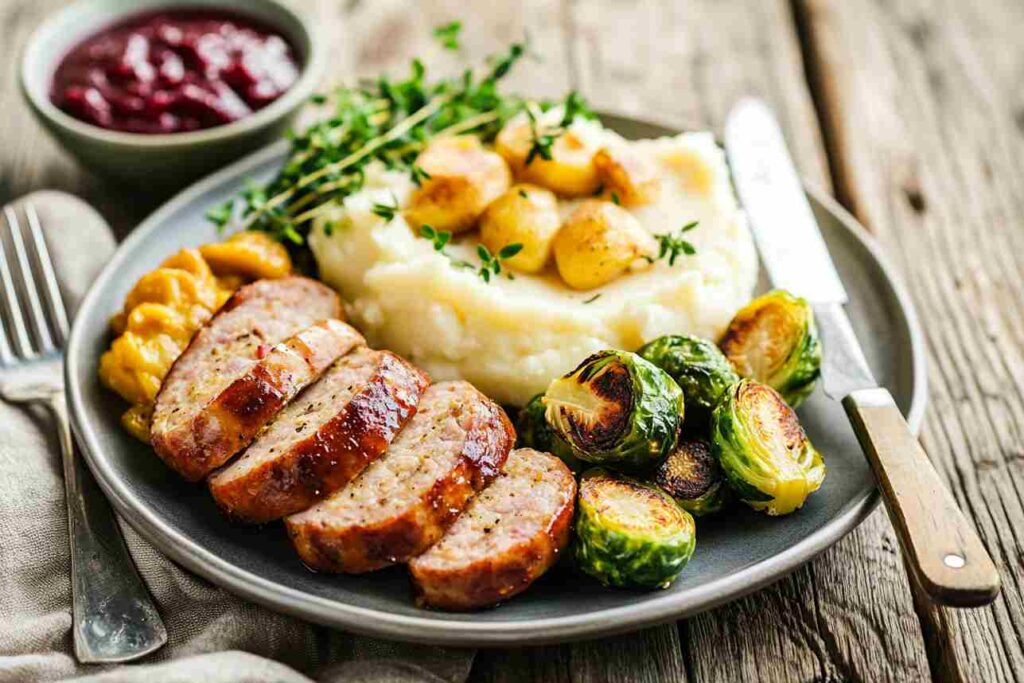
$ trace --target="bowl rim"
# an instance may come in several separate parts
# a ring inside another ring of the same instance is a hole
[[[29,72],[29,65],[37,61],[36,52],[40,50],[43,39],[66,23],[72,17],[91,5],[110,5],[109,0],[79,0],[48,17],[33,30],[20,53],[19,82],[22,95],[38,116],[70,134],[123,148],[179,148],[236,137],[264,127],[284,117],[307,101],[319,83],[326,64],[326,43],[319,26],[281,0],[252,0],[228,6],[209,0],[155,0],[112,8],[106,20],[98,24],[95,30],[141,12],[164,9],[211,8],[254,18],[278,30],[282,28],[281,21],[260,16],[252,11],[252,5],[261,4],[281,13],[299,29],[298,45],[292,44],[292,48],[306,48],[298,79],[285,93],[265,107],[237,121],[196,131],[153,134],[127,132],[105,129],[73,117],[53,104],[48,95],[48,89],[37,88],[38,76]],[[73,47],[74,41],[69,41],[64,50]]]

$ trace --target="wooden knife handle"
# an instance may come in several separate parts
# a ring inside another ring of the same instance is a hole
[[[981,606],[993,601],[1000,591],[1000,576],[981,540],[942,481],[887,390],[879,388],[854,391],[844,399],[843,403],[862,447],[870,462],[907,561],[925,592],[935,601],[944,605],[959,607]]]

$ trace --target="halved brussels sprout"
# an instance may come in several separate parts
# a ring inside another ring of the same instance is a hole
[[[580,481],[576,525],[576,557],[578,566],[606,586],[625,587],[667,587],[678,576],[693,554],[696,542],[694,518],[662,490],[600,468],[594,468],[584,473]]]
[[[825,476],[825,465],[821,456],[808,439],[794,411],[775,390],[754,380],[744,379],[728,389],[713,413],[711,428],[713,451],[732,487],[747,504],[770,515],[785,515],[801,507],[809,495],[820,487]]]
[[[564,462],[575,474],[581,472],[584,468],[584,463],[574,456],[571,448],[550,426],[546,421],[543,400],[544,394],[537,394],[519,412],[516,423],[517,441],[517,447],[526,447],[553,454]]]
[[[667,373],[633,353],[610,350],[596,353],[587,358],[574,370],[550,384],[543,399],[546,421],[569,446],[580,460],[634,472],[659,462],[674,448],[684,411],[683,392]]]
[[[666,335],[647,343],[637,351],[640,356],[664,370],[679,384],[685,395],[687,424],[703,428],[707,425],[711,412],[726,389],[740,379],[727,358],[713,342],[693,336]]]
[[[795,408],[812,392],[820,372],[821,346],[812,309],[806,300],[794,296],[783,290],[776,290],[756,298],[735,315],[720,343],[722,350],[741,376],[757,380],[774,388]]]
[[[713,454],[710,443],[704,439],[694,438],[680,441],[676,448],[656,470],[652,481],[675,499],[678,504],[693,515],[700,516],[716,512],[722,508],[728,499],[729,491],[722,469]]]

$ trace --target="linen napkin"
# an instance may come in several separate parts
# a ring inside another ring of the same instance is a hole
[[[350,635],[284,616],[245,602],[175,565],[119,519],[128,546],[168,628],[169,641],[161,650],[138,663],[123,665],[81,665],[72,655],[70,569],[64,490],[58,446],[48,414],[0,402],[0,683],[68,679],[98,683],[210,682],[284,683],[337,682],[368,683],[457,682],[467,679],[474,651],[399,644]],[[40,215],[70,314],[116,245],[106,222],[90,206],[67,194],[47,191],[29,195]]]

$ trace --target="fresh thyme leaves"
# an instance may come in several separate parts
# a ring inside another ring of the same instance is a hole
[[[423,181],[431,178],[430,174],[419,166],[414,164],[411,168],[411,176],[414,183],[417,187],[421,186]]]
[[[337,89],[324,97],[326,117],[303,131],[290,134],[291,151],[279,174],[267,184],[249,187],[233,201],[211,211],[209,217],[219,228],[237,221],[242,228],[264,230],[280,241],[301,245],[313,221],[341,201],[363,188],[367,164],[380,161],[386,168],[409,171],[417,185],[430,175],[414,166],[415,159],[432,137],[443,134],[472,133],[489,143],[505,123],[524,108],[522,99],[499,93],[498,82],[526,52],[523,44],[513,44],[507,52],[491,59],[481,74],[468,69],[459,77],[428,82],[423,64],[414,59],[409,75],[403,79],[382,78]],[[445,27],[444,35],[454,37],[458,30]]]
[[[553,132],[544,133],[538,121],[538,118],[532,107],[527,107],[526,111],[528,117],[531,135],[531,147],[525,161],[525,165],[529,166],[537,156],[549,161],[553,159],[552,147],[555,140],[561,133],[557,135]]]
[[[444,25],[436,27],[433,31],[433,35],[441,44],[446,49],[454,51],[459,49],[459,36],[462,26],[461,21],[456,20]]]
[[[445,247],[449,242],[451,238],[451,232],[447,231],[438,231],[429,225],[423,225],[420,230],[421,236],[431,241],[435,251],[439,252],[447,256],[444,252]]]
[[[598,293],[587,299],[582,302],[584,304],[588,304],[592,303],[602,296],[602,293]]]
[[[596,114],[589,108],[582,96],[576,91],[571,91],[567,96],[564,103],[564,111],[562,119],[560,123],[560,128],[565,128],[571,125],[575,118],[579,117],[587,119],[592,119],[596,118]]]
[[[234,200],[232,199],[224,203],[215,206],[206,211],[205,216],[209,221],[216,225],[219,231],[232,220],[234,212]]]
[[[392,204],[373,203],[372,212],[383,219],[387,223],[391,222],[399,211],[398,202],[397,198],[392,192]]]
[[[611,201],[616,205],[620,205],[621,201],[619,196],[616,192],[612,192],[611,195]]]
[[[693,229],[698,225],[698,221],[694,221],[684,225],[680,230],[675,233],[659,234],[655,236],[659,243],[659,252],[657,258],[646,257],[648,261],[652,263],[656,261],[667,257],[669,266],[673,266],[679,256],[683,254],[688,255],[692,255],[696,254],[696,249],[691,243],[683,238],[683,235]]]
[[[529,121],[531,136],[531,146],[525,162],[527,166],[538,156],[545,160],[551,160],[553,156],[552,148],[555,141],[563,135],[576,118],[594,119],[596,116],[589,108],[581,96],[575,91],[571,91],[567,96],[562,104],[563,114],[557,126],[547,126],[543,125],[534,106],[527,106],[526,111]],[[541,111],[547,111],[553,105],[543,102],[540,106]]]
[[[525,199],[529,199],[529,196],[525,190],[521,188],[518,191],[519,196]]]
[[[513,257],[523,249],[523,244],[519,243],[513,243],[505,246],[499,250],[498,254],[492,255],[489,249],[482,244],[477,244],[477,254],[481,261],[481,265],[477,270],[477,275],[485,282],[490,282],[492,276],[498,276],[502,271],[502,261],[506,260]]]

